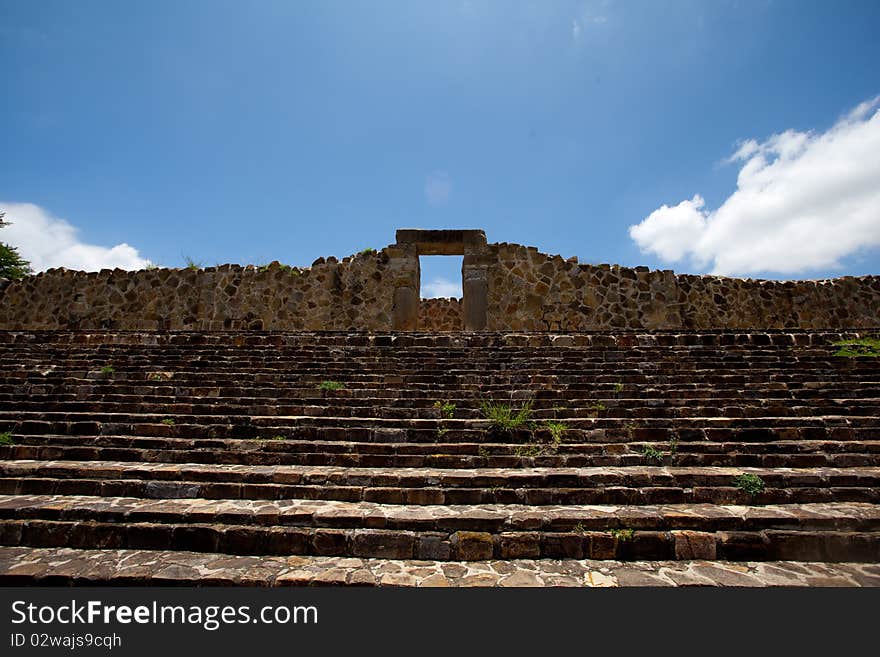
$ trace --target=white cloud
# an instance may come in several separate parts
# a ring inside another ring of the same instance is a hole
[[[580,23],[577,19],[572,21],[572,33],[573,39],[577,41],[580,38],[582,30]]]
[[[53,216],[43,208],[29,203],[0,203],[0,211],[6,211],[5,219],[10,225],[0,229],[0,241],[17,247],[20,255],[30,261],[32,268],[36,271],[57,267],[89,271],[95,271],[106,268],[139,269],[151,264],[149,260],[142,258],[136,249],[124,243],[109,248],[82,242],[77,236],[77,229],[65,220]]]
[[[720,275],[739,275],[765,271],[784,274],[839,267],[843,258],[859,251],[880,246],[880,97],[861,104],[824,133],[788,130],[763,140],[744,139],[727,162],[740,163],[736,190],[715,210],[707,210],[699,194],[670,208],[664,204],[638,224],[630,227],[629,234],[643,252],[656,254],[663,261],[674,262],[689,258],[696,266]]]
[[[424,189],[425,196],[428,203],[434,206],[442,205],[448,202],[451,196],[453,188],[452,178],[445,172],[439,171],[431,174],[426,177]]]
[[[421,288],[421,295],[423,298],[450,297],[460,298],[463,296],[461,282],[454,282],[441,277],[438,277],[427,283],[422,283]]]

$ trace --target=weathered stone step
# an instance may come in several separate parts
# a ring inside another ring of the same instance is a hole
[[[156,549],[252,555],[311,555],[373,558],[457,560],[574,558],[632,560],[706,559],[739,560],[854,561],[875,562],[880,558],[880,532],[861,532],[841,530],[765,530],[726,532],[628,530],[552,532],[536,531],[426,531],[402,529],[332,528],[321,527],[240,525],[212,522],[143,522],[63,521],[36,519],[10,520],[0,520],[0,545],[116,549]]]
[[[520,504],[537,506],[551,504],[610,504],[633,505],[700,503],[719,504],[783,504],[833,502],[880,503],[880,493],[875,486],[768,488],[754,497],[737,488],[720,486],[682,488],[667,486],[634,487],[612,486],[594,488],[572,487],[495,487],[419,488],[407,487],[310,484],[261,484],[191,481],[156,481],[138,478],[110,479],[101,478],[89,479],[72,474],[65,478],[29,476],[22,478],[0,476],[0,494],[43,494],[125,496],[151,499],[199,497],[210,499],[241,499],[264,500],[290,499],[360,501],[390,504]]]
[[[3,331],[0,336],[1,343],[43,348],[53,345],[62,345],[67,349],[75,348],[110,349],[123,345],[128,347],[207,348],[220,346],[272,351],[289,348],[326,350],[342,347],[358,347],[377,350],[405,347],[409,350],[503,348],[551,348],[558,352],[570,348],[582,349],[592,347],[630,349],[657,347],[681,347],[698,348],[712,346],[734,347],[738,345],[769,350],[794,346],[809,346],[826,347],[838,340],[856,338],[876,333],[880,328],[855,330],[805,330],[801,329],[711,330],[592,331],[558,334],[548,332],[530,333],[503,332],[433,333],[392,333],[280,331],[218,332],[180,331],[169,332],[104,330],[96,331]]]
[[[880,585],[880,566],[872,563],[750,562],[697,561],[631,562],[576,560],[497,560],[464,562],[369,559],[342,557],[257,557],[207,553],[152,550],[82,550],[66,548],[1,547],[0,552],[0,584],[7,586],[48,585],[97,585],[152,586],[161,585],[232,586],[319,586],[334,585],[402,587],[523,587],[530,586],[569,587],[672,586],[801,587],[818,586],[856,587]]]
[[[66,444],[59,440],[48,441],[42,436],[16,437],[16,445],[0,445],[0,459],[39,460],[107,460],[155,463],[202,463],[244,465],[324,465],[350,467],[425,467],[464,468],[531,467],[581,467],[649,465],[752,467],[786,467],[790,468],[880,466],[880,441],[854,443],[869,451],[855,451],[850,443],[840,443],[828,453],[820,451],[804,451],[798,443],[792,443],[794,452],[775,451],[768,452],[752,449],[779,443],[747,443],[725,444],[726,450],[692,452],[689,447],[706,447],[701,444],[680,443],[673,454],[668,443],[630,445],[624,453],[607,453],[610,445],[537,443],[530,445],[471,445],[473,454],[443,451],[461,444],[417,445],[421,451],[408,453],[328,450],[305,441],[248,441],[251,447],[181,449],[100,446],[87,437],[78,443]],[[266,446],[295,444],[299,449],[280,450],[255,448],[253,442]],[[381,444],[364,443],[374,447]]]
[[[402,506],[358,502],[291,500],[269,501],[189,499],[144,500],[140,498],[46,495],[0,495],[0,519],[77,521],[173,523],[189,522],[239,525],[428,530],[452,533],[458,531],[480,531],[492,533],[519,531],[559,532],[606,531],[611,529],[719,531],[802,530],[842,530],[867,532],[880,530],[880,506],[862,503],[830,503],[756,506],[695,504],[691,505],[650,505],[633,508],[625,506],[599,506],[451,505]]]
[[[204,401],[195,404],[171,402],[159,404],[133,401],[124,403],[89,402],[41,403],[33,401],[0,402],[0,421],[11,419],[48,421],[55,420],[74,421],[89,419],[101,422],[156,422],[170,417],[179,422],[214,424],[234,418],[268,418],[293,419],[300,423],[345,425],[363,421],[396,422],[405,427],[409,421],[417,421],[411,426],[430,426],[423,421],[438,423],[452,420],[451,426],[484,426],[488,416],[479,408],[456,405],[451,418],[445,418],[436,407],[411,408],[353,404],[349,406],[308,404],[292,405],[273,403],[266,400],[248,405],[227,405]],[[566,421],[574,429],[581,420],[589,420],[590,429],[596,425],[595,420],[610,422],[625,420],[650,421],[666,425],[679,420],[691,423],[705,419],[710,427],[724,423],[735,426],[764,426],[771,422],[833,422],[840,418],[875,418],[880,416],[880,404],[844,400],[818,403],[786,402],[754,404],[721,400],[715,405],[693,402],[655,402],[606,400],[590,402],[586,405],[556,404],[531,409],[529,419],[535,421]],[[522,402],[514,402],[514,411]]]
[[[627,504],[712,503],[721,504],[838,502],[876,502],[880,499],[879,468],[808,469],[756,468],[691,468],[636,466],[621,468],[533,468],[480,470],[403,468],[348,468],[317,466],[231,466],[200,464],[154,464],[113,462],[37,461],[0,461],[0,494],[25,494],[101,495],[152,498],[265,499],[293,499],[363,501],[397,504],[485,504],[490,503],[544,505],[561,504]],[[744,472],[764,478],[765,491],[753,496],[735,487],[735,478]]]

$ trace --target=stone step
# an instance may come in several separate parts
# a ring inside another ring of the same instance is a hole
[[[880,441],[845,442],[833,443],[812,441],[822,446],[832,445],[827,451],[804,450],[801,443],[786,443],[793,451],[762,451],[756,448],[780,445],[776,443],[693,444],[679,443],[672,454],[668,443],[643,443],[626,445],[626,452],[609,453],[611,447],[621,444],[555,444],[547,442],[525,445],[452,443],[432,445],[414,444],[409,446],[421,448],[419,452],[396,453],[392,448],[387,452],[329,449],[334,443],[315,444],[310,441],[273,440],[263,441],[201,441],[215,445],[196,449],[100,446],[91,438],[64,437],[76,442],[68,444],[58,440],[47,440],[45,436],[17,436],[15,445],[0,445],[0,459],[37,460],[108,460],[153,463],[204,463],[242,465],[321,465],[352,467],[483,468],[512,467],[583,467],[649,465],[748,467],[786,467],[790,468],[880,466]],[[237,443],[250,442],[248,447],[218,447],[215,443]],[[361,443],[366,446],[395,448],[398,444],[381,444]],[[472,448],[472,453],[455,453],[460,445]],[[693,451],[708,446],[725,448],[711,451]],[[117,444],[131,443],[123,437]],[[655,450],[645,454],[646,447]],[[148,444],[150,439],[138,439]],[[273,449],[278,444],[285,449]]]
[[[156,464],[85,461],[0,461],[0,494],[44,494],[95,495],[158,498],[254,499],[263,500],[293,499],[358,501],[418,505],[447,504],[527,504],[531,505],[712,503],[719,504],[771,504],[828,502],[880,502],[877,468],[818,468],[814,469],[750,468],[690,468],[639,466],[620,468],[533,468],[480,470],[404,468],[350,468],[319,466],[229,466],[205,464]],[[735,478],[741,474],[754,474],[764,479],[765,491],[752,495],[736,487]]]
[[[121,549],[161,549],[251,555],[301,555],[346,556],[370,558],[457,560],[582,558],[627,560],[714,559],[731,560],[855,561],[876,562],[880,557],[880,534],[875,516],[849,519],[837,511],[828,528],[800,528],[796,513],[766,514],[748,519],[753,529],[713,531],[706,519],[688,515],[687,525],[698,525],[699,529],[658,530],[635,528],[617,529],[621,518],[586,516],[586,527],[575,524],[571,530],[492,528],[503,524],[504,518],[477,512],[471,517],[398,517],[340,509],[324,509],[318,518],[306,508],[260,508],[236,511],[227,506],[194,506],[191,513],[167,503],[143,509],[107,498],[76,506],[62,499],[40,508],[39,504],[23,505],[19,499],[12,519],[4,508],[0,517],[0,545],[16,546]],[[266,512],[272,520],[291,520],[290,524],[253,524],[254,516]],[[381,528],[361,527],[373,517]],[[846,528],[847,520],[865,530]],[[658,522],[629,516],[638,523]],[[456,529],[462,525],[473,525],[476,529]],[[541,518],[532,517],[535,526],[539,526]],[[676,516],[672,511],[659,522]],[[70,519],[50,520],[45,515]],[[250,524],[234,524],[239,518]],[[813,518],[807,524],[822,524]],[[569,526],[572,518],[562,519]]]
[[[676,504],[633,507],[619,505],[555,505],[540,507],[510,504],[408,506],[359,502],[323,501],[292,499],[269,501],[194,498],[145,500],[141,498],[62,495],[0,495],[0,520],[94,521],[108,523],[144,522],[165,524],[210,523],[237,525],[333,528],[400,529],[437,532],[480,531],[492,533],[533,531],[552,532],[607,531],[613,529],[631,529],[641,531],[666,531],[681,530],[713,532],[760,531],[770,529],[795,531],[830,530],[867,532],[880,531],[880,506],[866,503],[825,503],[757,506],[751,505]]]
[[[266,399],[240,400],[234,403],[225,403],[215,399],[190,401],[171,398],[153,401],[132,396],[124,400],[41,400],[38,394],[25,399],[0,400],[0,412],[53,414],[58,413],[88,413],[94,415],[192,415],[196,416],[237,415],[407,419],[444,419],[433,404],[414,406],[360,403],[352,404],[316,404],[314,400],[300,400],[297,405]],[[742,399],[716,399],[708,406],[704,400],[592,400],[583,405],[569,401],[564,406],[548,403],[533,406],[530,414],[533,419],[575,419],[596,417],[611,418],[640,418],[667,419],[694,417],[760,418],[770,416],[782,418],[799,417],[867,417],[880,415],[880,399],[826,400],[809,403],[800,400],[744,403]],[[454,419],[484,420],[485,414],[478,405],[449,402],[455,404]],[[514,402],[513,406],[518,408],[523,402]]]
[[[54,585],[58,586],[107,584],[121,586],[185,585],[192,586],[298,586],[475,587],[632,587],[636,586],[837,587],[880,586],[880,566],[874,563],[748,562],[663,561],[517,560],[495,560],[462,562],[367,559],[344,557],[248,556],[176,551],[111,549],[85,550],[63,548],[0,547],[0,586]]]
[[[8,431],[20,435],[60,434],[85,436],[120,435],[202,439],[270,439],[280,436],[295,440],[432,444],[444,442],[529,444],[538,439],[544,441],[550,431],[539,422],[534,431],[523,429],[507,431],[490,427],[486,421],[458,420],[366,418],[341,418],[298,416],[277,417],[269,416],[141,416],[129,414],[54,414],[59,419],[46,419],[37,412],[29,415],[0,411],[0,432]],[[683,418],[667,419],[645,418],[592,418],[566,419],[563,441],[578,443],[626,443],[638,441],[723,442],[762,442],[809,440],[873,441],[880,439],[880,419],[873,417],[826,416],[821,418]]]

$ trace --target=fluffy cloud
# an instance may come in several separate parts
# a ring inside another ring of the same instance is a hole
[[[449,297],[462,298],[462,287],[460,281],[456,282],[450,281],[441,277],[438,277],[427,283],[422,283],[421,288],[421,297],[426,298]]]
[[[94,271],[106,268],[139,269],[151,264],[149,260],[142,258],[136,249],[124,243],[109,248],[82,242],[77,238],[77,229],[65,220],[54,216],[39,206],[28,203],[0,203],[0,209],[6,213],[5,219],[10,225],[0,230],[0,241],[17,247],[20,255],[30,261],[34,271],[40,271],[55,267],[64,267],[77,270]]]
[[[762,141],[751,139],[742,142],[727,162],[740,165],[736,190],[716,210],[708,210],[699,194],[672,207],[663,205],[628,231],[644,253],[653,253],[665,262],[677,262],[689,258],[695,266],[719,275],[739,275],[765,271],[784,274],[840,267],[842,259],[859,251],[880,246],[880,97],[863,103],[824,133],[786,131]]]
[[[425,197],[429,204],[436,206],[447,203],[452,194],[453,186],[450,176],[444,172],[435,172],[426,177],[424,189]]]

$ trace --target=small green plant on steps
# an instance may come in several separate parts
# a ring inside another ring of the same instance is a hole
[[[564,422],[556,421],[548,421],[544,423],[543,427],[549,431],[551,438],[551,443],[555,449],[561,444],[564,435],[568,429],[568,427]]]
[[[664,456],[662,452],[654,447],[650,445],[644,445],[642,449],[642,453],[645,458],[649,463],[654,462],[658,464],[662,464]]]
[[[500,403],[491,401],[483,401],[480,406],[483,416],[490,421],[490,427],[507,431],[511,431],[519,429],[530,429],[534,428],[534,422],[531,420],[533,401],[529,400],[517,409],[511,404]]]
[[[620,382],[618,382],[613,385],[613,389],[614,393],[618,394],[622,392],[624,388],[624,384]]]
[[[853,358],[862,357],[876,358],[880,357],[880,337],[875,336],[834,342],[833,345],[839,349],[833,354],[836,356]]]
[[[175,425],[175,420],[171,418],[166,418],[161,420],[161,423],[165,425],[171,426]]]
[[[287,436],[281,435],[276,435],[266,438],[268,440],[278,441],[282,441],[287,440]]]
[[[103,366],[100,371],[102,375],[108,375],[113,374],[115,370],[113,366],[108,364],[108,365]]]
[[[625,542],[633,539],[634,534],[634,530],[630,528],[624,529],[613,529],[609,530],[609,534],[616,540],[619,542]]]
[[[362,249],[359,253],[359,255],[368,255],[376,253],[376,249],[369,247]]]
[[[330,391],[341,390],[345,388],[345,385],[341,382],[329,380],[326,380],[321,382],[318,388],[324,391]]]
[[[451,403],[447,401],[435,401],[432,407],[438,410],[442,418],[447,419],[453,418],[456,407],[456,405]]]
[[[765,483],[760,476],[752,474],[741,474],[734,478],[733,482],[735,487],[747,493],[753,497],[755,497],[765,490]]]
[[[0,445],[14,445],[14,440],[10,431],[0,433]]]

